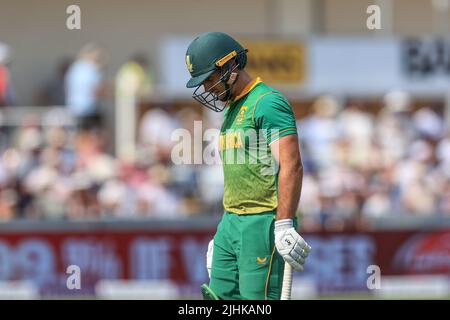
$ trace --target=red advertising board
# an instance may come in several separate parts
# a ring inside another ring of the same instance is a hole
[[[0,281],[11,280],[28,280],[33,282],[39,289],[42,296],[81,295],[95,295],[95,284],[101,279],[169,279],[178,285],[182,295],[188,295],[198,291],[199,285],[207,281],[207,273],[205,267],[205,256],[207,245],[215,230],[168,229],[166,230],[144,231],[101,229],[90,231],[18,231],[0,232]],[[319,291],[323,293],[366,290],[366,283],[368,276],[368,265],[379,265],[382,275],[421,274],[439,274],[450,275],[450,230],[420,232],[416,231],[384,231],[353,233],[305,233],[304,237],[311,245],[313,250],[306,264],[306,271],[295,276],[309,278],[315,282]],[[66,285],[67,277],[66,270],[69,265],[78,265],[81,271],[82,279],[82,290],[69,290]]]

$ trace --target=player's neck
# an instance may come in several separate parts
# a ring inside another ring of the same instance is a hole
[[[230,99],[234,101],[244,90],[248,85],[250,83],[254,80],[248,73],[242,70],[243,71],[240,71],[238,79],[234,87],[234,88],[233,92]]]

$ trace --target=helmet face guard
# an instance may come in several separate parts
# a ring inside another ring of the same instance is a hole
[[[200,84],[195,90],[192,96],[193,98],[204,106],[216,112],[222,112],[228,104],[228,101],[231,95],[235,84],[238,78],[233,79],[232,83],[229,83],[230,77],[233,72],[240,67],[241,62],[247,51],[246,49],[238,53],[233,52],[218,61],[215,65],[219,68],[221,75],[218,81],[214,85],[209,88],[205,88],[203,84]],[[225,90],[217,95],[210,91],[221,83],[225,84]],[[234,66],[231,65],[234,60],[236,62]],[[223,103],[222,100],[226,100],[227,102]],[[200,91],[202,87],[204,91]],[[220,99],[225,96],[225,99]]]
[[[209,88],[205,88],[203,84],[199,85],[195,90],[192,96],[194,100],[198,101],[200,103],[204,106],[216,112],[222,112],[227,105],[227,103],[223,103],[220,98],[225,97],[225,101],[229,99],[231,95],[231,91],[234,86],[234,81],[231,85],[226,82],[229,80],[231,74],[239,65],[235,65],[232,69],[230,64],[227,71],[221,70],[222,74],[218,81]],[[210,91],[221,83],[225,83],[225,90],[217,95]],[[203,91],[200,89],[203,88]]]
[[[219,96],[205,90],[201,91],[200,90],[203,86],[204,85],[199,85],[195,90],[192,96],[194,100],[198,101],[199,103],[208,108],[216,112],[221,112],[225,109],[226,105],[226,103],[219,103]],[[221,96],[224,92],[225,94],[225,91],[221,93]]]

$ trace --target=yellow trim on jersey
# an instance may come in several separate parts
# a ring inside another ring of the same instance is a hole
[[[233,102],[235,102],[237,101],[246,95],[258,84],[262,82],[261,78],[259,77],[257,77],[257,78],[250,82],[243,90],[234,100]]]
[[[268,274],[265,287],[265,300],[268,300],[268,286],[270,278],[271,270],[272,269],[273,257],[275,253],[275,249],[276,247],[274,246],[272,254],[270,260],[270,262]]]

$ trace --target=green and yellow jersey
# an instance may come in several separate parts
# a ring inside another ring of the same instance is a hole
[[[267,212],[276,210],[278,203],[277,198],[277,188],[278,168],[271,154],[270,143],[284,136],[297,133],[295,118],[289,103],[281,93],[263,83],[258,77],[245,88],[241,94],[225,110],[223,124],[221,128],[219,143],[219,149],[223,165],[224,175],[224,195],[223,204],[226,211],[238,214],[251,214]]]

